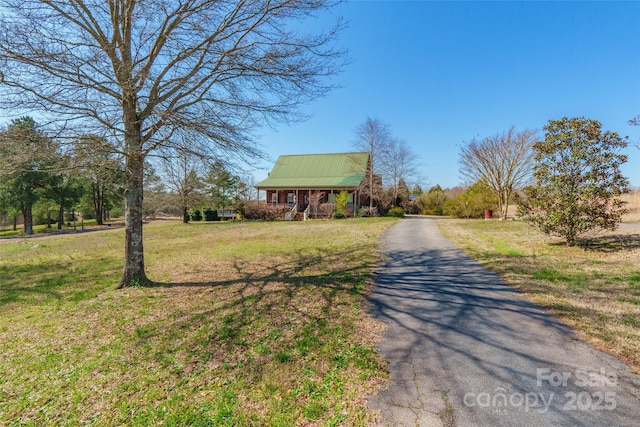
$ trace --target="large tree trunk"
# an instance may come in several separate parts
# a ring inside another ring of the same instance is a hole
[[[99,181],[93,187],[93,196],[94,212],[96,219],[97,225],[103,225],[104,219],[103,213],[104,211],[103,207],[104,205],[103,197],[104,193],[104,189],[102,189]]]
[[[185,223],[185,224],[189,222],[189,220],[188,207],[184,206],[186,207],[183,207],[183,223]]]
[[[125,115],[124,119],[125,125],[126,165],[125,180],[125,264],[122,278],[119,284],[119,288],[134,285],[143,285],[149,282],[145,273],[143,243],[143,176],[144,158],[141,148],[142,143],[141,126],[134,111],[128,111],[125,105]]]
[[[501,211],[501,216],[503,220],[506,220],[507,218],[509,201],[510,197],[510,192],[507,188],[502,194],[502,198],[503,198],[502,202]]]
[[[369,188],[368,193],[369,191],[369,212],[372,212],[373,204],[373,183],[374,179],[373,172],[373,161],[371,161],[369,168]]]
[[[125,262],[123,275],[119,286],[120,288],[136,284],[145,284],[148,280],[145,273],[143,243],[143,214],[142,210],[143,192],[142,186],[143,172],[143,160],[141,155],[136,157],[128,156],[126,161],[127,173],[125,185]]]
[[[22,210],[24,219],[24,230],[25,234],[29,235],[33,234],[33,227],[32,206],[30,205],[28,206],[27,206]]]
[[[58,230],[61,230],[63,228],[64,220],[64,207],[62,203],[61,202],[58,214],[57,227]]]

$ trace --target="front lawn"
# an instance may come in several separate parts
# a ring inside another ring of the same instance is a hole
[[[145,247],[148,276],[159,283],[155,287],[115,290],[122,269],[123,229],[87,233],[0,241],[0,425],[226,425],[230,426],[365,425],[372,423],[375,416],[366,409],[366,398],[385,381],[385,365],[373,347],[383,327],[367,313],[364,298],[371,269],[379,259],[375,251],[379,237],[394,220],[377,218],[327,221],[256,223],[203,223],[155,222],[145,226]]]

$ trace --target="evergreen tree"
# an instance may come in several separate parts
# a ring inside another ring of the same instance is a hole
[[[41,132],[33,118],[25,116],[21,118],[13,120],[5,131],[0,133],[0,171],[3,176],[0,186],[0,190],[2,202],[5,207],[19,210],[23,216],[25,234],[33,234],[33,206],[40,198],[44,190],[54,182],[56,176],[51,173],[56,169],[56,162],[59,157],[56,146],[53,141]]]
[[[620,149],[626,147],[627,142],[614,132],[602,132],[601,125],[598,121],[581,117],[552,120],[545,126],[545,139],[534,144],[536,162],[534,169],[535,185],[524,188],[524,196],[519,205],[519,213],[545,234],[560,236],[566,240],[567,245],[572,246],[579,235],[594,229],[603,229],[614,230],[626,211],[624,202],[618,197],[628,190],[629,180],[621,174],[620,167],[627,160],[627,156],[617,153]]]

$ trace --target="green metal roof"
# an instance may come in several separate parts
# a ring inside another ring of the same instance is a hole
[[[370,153],[364,152],[353,152],[351,153],[317,154],[303,155],[284,155],[279,157],[268,177],[256,185],[257,188],[319,188],[352,187],[358,186],[365,177]]]

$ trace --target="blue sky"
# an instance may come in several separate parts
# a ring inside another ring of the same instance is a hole
[[[457,160],[460,144],[473,138],[493,135],[514,125],[519,129],[542,129],[549,119],[579,116],[600,120],[605,130],[615,131],[640,144],[640,127],[628,126],[627,121],[640,113],[640,2],[439,2],[417,1],[353,1],[337,7],[333,12],[350,20],[350,26],[340,36],[340,44],[348,49],[353,61],[336,80],[342,87],[305,107],[304,111],[313,117],[305,122],[279,126],[275,131],[263,130],[259,139],[262,149],[274,160],[281,154],[327,153],[353,150],[355,128],[369,116],[387,122],[395,136],[405,138],[416,155],[424,187],[438,184],[446,188],[460,184]],[[630,159],[622,170],[636,188],[640,185],[640,150],[631,147],[625,150]],[[265,161],[254,174],[258,181],[266,177],[273,163]]]

